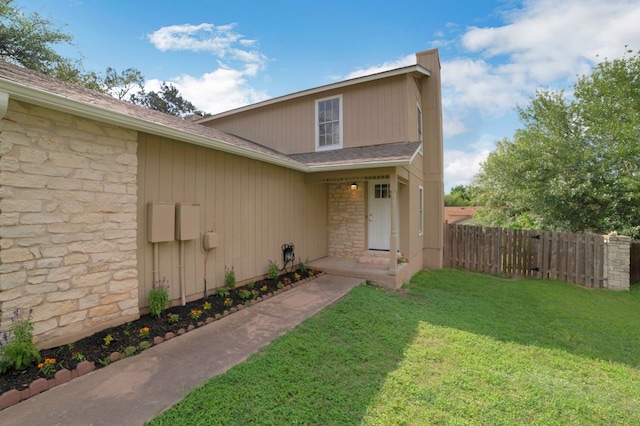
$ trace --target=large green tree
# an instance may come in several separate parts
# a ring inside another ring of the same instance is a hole
[[[462,185],[458,185],[451,188],[450,192],[444,196],[444,206],[472,206],[473,204],[469,186]]]
[[[640,54],[628,50],[622,59],[605,60],[594,67],[590,75],[582,76],[574,86],[572,96],[550,90],[538,91],[527,106],[518,110],[523,127],[516,132],[513,138],[500,141],[484,163],[473,183],[476,204],[483,206],[476,217],[481,223],[499,226],[534,227],[572,232],[606,233],[612,231],[636,237],[640,237]]]

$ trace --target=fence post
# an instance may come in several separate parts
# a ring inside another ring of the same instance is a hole
[[[619,236],[616,231],[604,236],[604,283],[605,287],[614,290],[630,290],[630,255],[631,237]]]

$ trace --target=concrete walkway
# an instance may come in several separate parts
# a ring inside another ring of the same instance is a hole
[[[205,382],[209,378],[223,373],[278,337],[286,333],[308,318],[341,298],[350,290],[362,282],[359,278],[324,275],[312,281],[219,320],[162,343],[141,353],[85,375],[3,410],[0,414],[0,424],[5,426],[16,425],[141,425],[180,401],[189,391]]]

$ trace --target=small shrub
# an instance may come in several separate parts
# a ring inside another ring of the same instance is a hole
[[[210,302],[206,301],[205,301],[203,305],[203,310],[211,310],[212,308],[212,306]]]
[[[273,280],[277,279],[279,275],[279,269],[277,265],[269,259],[268,273],[268,277]]]
[[[135,346],[129,346],[124,349],[124,353],[125,357],[128,357],[133,355],[136,353],[137,349]]]
[[[304,261],[300,260],[299,261],[298,268],[303,274],[307,270],[309,262],[309,257],[306,257]]]
[[[244,300],[251,298],[252,293],[248,290],[241,290],[239,293],[239,297],[242,299],[246,299]]]
[[[169,313],[167,317],[167,320],[169,324],[174,324],[178,322],[179,320],[179,314],[171,313]]]
[[[153,281],[152,288],[149,292],[149,300],[150,312],[151,316],[156,318],[160,318],[162,312],[165,308],[169,306],[169,301],[168,286],[166,286],[166,279],[164,278],[160,281],[157,282]]]
[[[109,356],[105,356],[104,358],[98,360],[98,361],[101,366],[105,366],[109,365],[111,361]]]
[[[231,307],[233,303],[233,300],[227,297],[222,304],[226,307]]]
[[[192,309],[190,313],[192,319],[196,321],[201,317],[203,311],[199,309]]]
[[[138,349],[139,351],[143,351],[151,347],[151,343],[146,341],[139,343]]]
[[[254,288],[255,284],[253,281],[251,281],[247,283],[246,286],[249,290],[252,290]]]
[[[13,317],[8,332],[4,332],[0,341],[0,373],[4,373],[10,369],[14,369],[18,371],[24,370],[30,366],[34,360],[40,363],[41,357],[40,353],[33,342],[33,333],[34,325],[31,319],[31,310],[28,319],[23,319],[19,309],[15,309]]]
[[[215,294],[220,297],[228,297],[230,293],[228,289],[224,287],[219,287],[221,288],[217,288]]]
[[[236,280],[235,273],[233,267],[230,269],[226,269],[225,267],[225,280],[226,286],[230,289],[231,289],[235,288],[236,284]]]

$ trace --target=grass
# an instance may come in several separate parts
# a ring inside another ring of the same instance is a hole
[[[640,290],[623,293],[587,290],[559,282],[524,280],[515,281],[451,270],[418,273],[404,293],[388,292],[369,286],[357,286],[344,299],[310,319],[241,364],[190,393],[179,404],[151,421],[151,425],[325,424],[334,425],[514,424],[593,425],[640,424]]]

